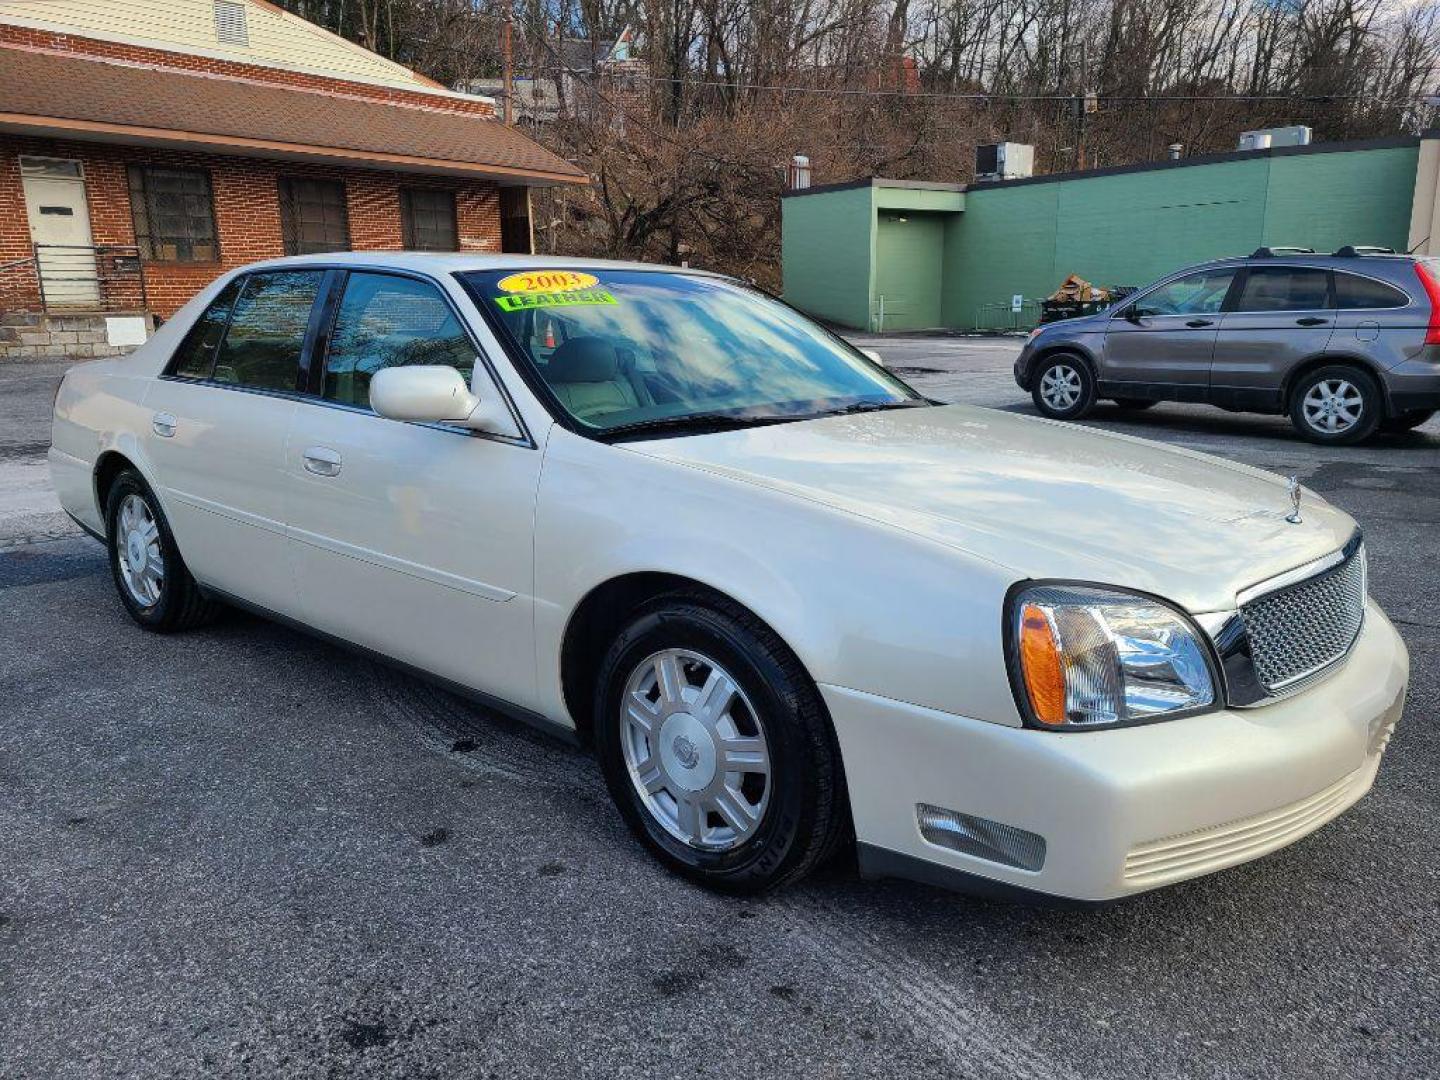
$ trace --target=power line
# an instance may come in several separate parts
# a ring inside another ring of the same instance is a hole
[[[615,78],[651,82],[794,94],[842,96],[921,98],[978,102],[1001,101],[1070,102],[1078,96],[1073,93],[1011,93],[987,91],[960,92],[890,89],[805,87],[686,77],[648,75],[627,72],[615,74]],[[1194,95],[1162,94],[1148,95],[1096,94],[1102,102],[1198,102],[1211,101],[1264,102],[1372,100],[1382,104],[1408,104],[1421,102],[1425,99],[1388,99],[1372,94],[1320,94],[1291,92],[1287,93],[1239,93]]]

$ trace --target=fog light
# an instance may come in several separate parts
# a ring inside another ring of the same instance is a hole
[[[927,804],[917,804],[917,821],[923,838],[933,844],[967,855],[1008,866],[1034,871],[1040,870],[1044,862],[1047,843],[1042,836],[1013,826]]]

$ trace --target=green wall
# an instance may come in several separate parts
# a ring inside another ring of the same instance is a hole
[[[879,294],[887,297],[887,329],[919,329],[933,326],[974,327],[982,305],[995,305],[1006,322],[1014,293],[1036,301],[1051,294],[1068,274],[1076,273],[1098,285],[1142,285],[1193,262],[1248,253],[1261,245],[1300,245],[1327,252],[1348,243],[1406,247],[1419,153],[1418,144],[1287,154],[1258,153],[1233,160],[1025,183],[922,188],[888,186],[886,181],[782,199],[784,296],[793,304],[823,318],[850,327],[870,326]]]
[[[1304,156],[1271,158],[1263,243],[1270,244],[1296,243],[1330,252],[1346,244],[1374,244],[1404,251],[1407,246],[1419,151],[1417,146]]]
[[[784,299],[814,316],[848,327],[867,327],[871,300],[875,237],[873,187],[862,187],[782,199],[782,266]]]
[[[966,211],[949,224],[945,254],[943,319],[947,326],[972,327],[981,304],[1007,304],[1015,292],[1036,300],[1048,295],[1073,272],[1099,285],[1141,285],[1190,263],[1248,253],[1263,244],[1291,244],[1328,252],[1348,242],[1405,248],[1418,155],[1416,146],[1254,158],[1042,183],[971,187],[966,194]]]

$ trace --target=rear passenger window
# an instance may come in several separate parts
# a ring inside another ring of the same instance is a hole
[[[1319,310],[1329,308],[1328,270],[1302,267],[1250,267],[1236,309],[1241,312],[1279,312]]]
[[[441,365],[455,367],[469,384],[476,359],[475,349],[447,303],[435,286],[409,278],[365,272],[352,272],[348,278],[331,337],[325,368],[324,398],[350,405],[369,407],[369,384],[374,372],[388,367],[418,365]]]
[[[232,281],[221,291],[192,327],[177,350],[172,365],[172,374],[179,377],[205,379],[210,378],[215,362],[215,352],[224,336],[231,310],[243,284],[243,277]]]
[[[291,391],[296,390],[302,352],[311,313],[325,272],[305,270],[250,274],[234,307],[228,331],[219,350],[213,376],[215,380],[252,388]]]
[[[1403,307],[1409,304],[1408,296],[1396,288],[1375,280],[1337,271],[1335,278],[1337,307],[1344,309],[1374,309]]]

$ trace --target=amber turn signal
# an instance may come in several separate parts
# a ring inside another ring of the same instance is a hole
[[[1063,667],[1059,646],[1046,613],[1037,604],[1026,603],[1021,610],[1019,650],[1021,670],[1034,718],[1041,723],[1058,726],[1066,722],[1066,691]]]

